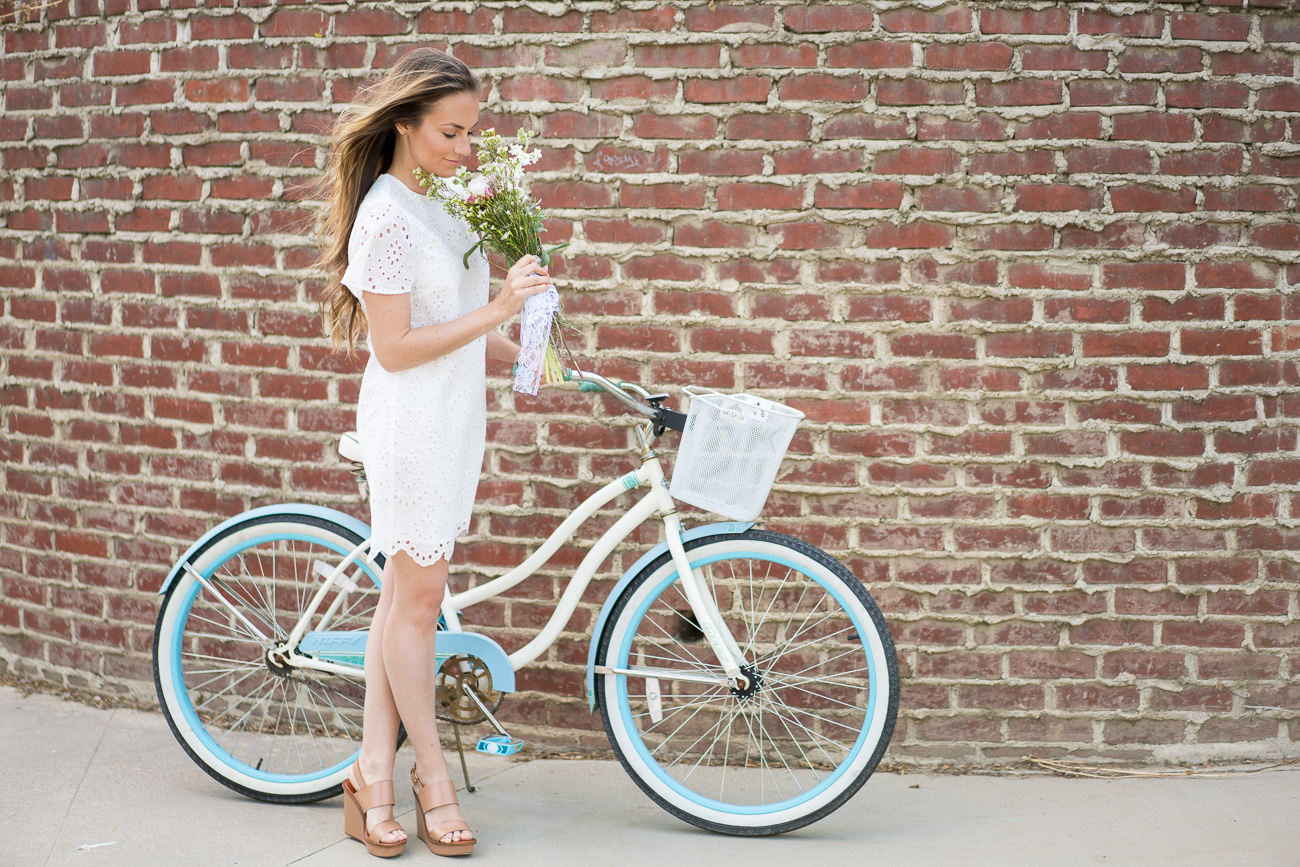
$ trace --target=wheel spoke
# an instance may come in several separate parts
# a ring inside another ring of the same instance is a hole
[[[787,721],[782,715],[773,708],[773,714],[786,732],[791,742],[795,744],[806,767],[812,770],[820,782],[820,777],[815,766],[808,756],[797,734],[791,730]],[[834,759],[823,751],[823,755],[826,755],[827,760],[834,764]],[[798,724],[797,720],[793,721],[806,732],[811,733],[806,727]],[[773,697],[775,701],[780,701],[779,697]]]
[[[262,621],[268,628],[270,634],[278,638],[282,638],[282,631],[275,621],[273,609],[266,605],[264,597],[258,589],[258,596],[263,599],[264,607],[260,610],[247,598],[246,594],[233,592],[237,589],[245,586],[239,581],[240,577],[249,574],[244,566],[244,560],[241,554],[240,559],[240,572],[234,572],[228,569],[223,569],[230,578],[222,577],[215,573],[211,580],[218,589],[225,588],[230,592],[226,595],[236,597],[231,603],[240,602],[248,613]],[[250,580],[248,583],[256,590],[256,582]]]
[[[192,660],[196,662],[213,662],[224,663],[241,670],[251,668],[264,668],[264,660],[245,660],[233,659],[228,656],[219,656],[211,654],[203,654],[192,651],[187,651],[182,654],[183,660]]]
[[[252,576],[248,576],[248,584],[250,585],[251,591],[256,593],[261,603],[261,611],[267,615],[273,628],[275,624],[274,611],[275,613],[275,607],[269,600]],[[274,575],[272,574],[271,579],[271,590],[272,598],[274,595]],[[262,559],[259,553],[258,557],[259,571],[262,567]],[[265,580],[265,572],[260,570],[260,573]],[[241,565],[243,565],[243,561],[241,557]],[[246,569],[244,574],[247,575]]]
[[[282,703],[289,714],[289,727],[291,731],[297,731],[297,714],[298,706],[295,700],[290,700],[287,683],[282,683],[281,685],[285,694],[285,699]],[[294,751],[291,743],[288,749],[286,749],[283,774],[287,775],[289,774]]]
[[[662,714],[660,721],[653,723],[656,727],[666,720],[677,714],[696,707],[698,705],[707,705],[715,702],[716,696],[707,696],[701,697],[696,701],[690,702],[675,701],[673,708],[669,711]],[[635,713],[634,716],[642,719],[650,716],[650,711],[642,713]],[[643,696],[636,696],[639,698],[646,698]],[[629,700],[634,696],[629,695]]]
[[[236,618],[235,623],[242,632],[244,637],[233,635],[223,638],[224,643],[233,643],[254,644],[261,648],[267,646],[260,636],[255,636]],[[196,622],[210,625],[216,629],[224,630],[232,628],[232,624],[227,621],[216,621],[191,612],[190,619]]]
[[[801,710],[802,713],[826,724],[837,726],[856,733],[860,730],[861,726],[850,725],[815,713],[810,710]],[[782,702],[782,706],[787,706]],[[807,729],[811,732],[813,730]]]
[[[792,635],[788,636],[784,643],[778,646],[776,652],[782,652],[794,639],[808,628],[808,621],[817,611],[821,604],[820,599],[817,604],[812,606]],[[805,584],[801,590],[800,595],[792,609],[797,612],[801,610],[803,602],[810,588],[810,584]],[[836,612],[832,611],[825,616],[829,616]]]
[[[716,732],[719,724],[724,715],[719,715],[719,719],[710,728],[706,730],[693,742],[681,751],[679,758],[689,755],[694,747],[706,738]],[[700,762],[711,752],[714,741],[710,741],[710,751],[701,753],[694,764],[681,780],[684,784],[699,766]],[[679,760],[675,759],[669,763],[670,767]]]
[[[704,669],[709,668],[698,657],[687,648],[686,648],[679,643],[675,646],[682,648],[699,669]],[[657,620],[652,620],[651,623],[660,634],[666,639],[670,641],[677,642],[677,638],[668,632],[659,624]],[[670,608],[673,614],[683,620],[683,622],[689,623],[681,613],[675,610]],[[678,660],[686,663],[686,658],[678,656]],[[667,649],[660,645],[656,645],[660,649]]]
[[[320,765],[324,767],[325,763],[321,756],[319,746],[316,739],[315,733],[307,719],[308,715],[308,709],[302,705],[301,695],[304,691],[312,696],[312,690],[302,688],[303,684],[296,684],[294,691],[295,702],[302,708],[302,714],[304,721],[304,726],[309,736],[312,748]],[[317,717],[321,720],[322,729],[325,727],[325,723],[319,712],[319,708],[316,708]]]
[[[304,678],[301,683],[314,698],[318,695],[329,707],[335,719],[341,719],[343,715],[341,714],[330,695],[331,690],[317,679],[313,678]],[[327,731],[331,728],[321,716],[321,730]],[[349,733],[344,732],[344,736],[352,743],[353,739]],[[354,707],[361,708],[361,704],[353,702]],[[319,694],[317,688],[313,687],[313,682],[319,686]],[[339,694],[340,701],[345,697]],[[320,712],[318,707],[318,717]]]
[[[821,742],[825,742],[832,745],[843,754],[848,753],[852,747],[839,743],[830,737],[811,728],[799,721],[797,714],[778,695],[772,694],[765,699],[772,705],[772,712],[784,722],[792,723],[807,733],[813,744],[817,746],[826,756],[829,763],[836,764],[837,760],[826,751]],[[781,714],[776,708],[777,703],[790,715],[788,717]],[[861,729],[853,728],[855,732]]]
[[[698,671],[704,671],[708,668],[703,662],[693,656],[687,656],[674,652],[670,645],[643,643],[638,645],[638,653],[651,660],[669,663],[677,663],[691,670]],[[667,655],[646,652],[647,650],[664,651]]]
[[[825,637],[815,638],[794,647],[783,645],[768,655],[768,658],[786,653],[792,652],[821,643],[826,642],[846,632],[856,631],[852,625],[841,628]],[[859,651],[861,648],[855,648],[847,652],[852,652]]]
[[[277,685],[273,678],[260,682],[256,688],[249,692],[246,698],[254,698],[257,692],[269,683],[271,688],[267,695],[259,699],[248,707],[247,711],[237,720],[225,727],[225,731],[221,738],[217,739],[218,743],[222,742],[226,736],[236,731],[240,730],[244,721],[274,694]],[[214,726],[227,712],[223,711],[212,720]],[[231,710],[237,710],[242,702],[235,702],[230,705]]]
[[[830,679],[833,678],[847,677],[854,674],[870,672],[868,667],[860,667],[843,672],[839,672],[823,677],[801,677],[796,674],[768,673],[767,679],[778,678],[781,685],[795,685],[805,683],[822,683],[834,685],[840,688],[849,689],[868,690],[872,688],[870,684],[864,685],[844,683]]]
[[[250,670],[231,684],[225,689],[220,692],[214,694],[200,704],[194,706],[195,711],[199,711],[204,710],[209,703],[231,691],[244,682],[250,677],[259,673],[264,673],[264,669],[259,668],[250,669]]]
[[[782,578],[779,585],[773,591],[772,598],[762,616],[755,620],[756,626],[756,630],[764,624],[768,623],[768,617],[771,613],[771,610],[780,596],[781,591],[786,583],[786,579]],[[766,584],[770,578],[770,568],[771,564],[769,562],[768,574],[765,578],[763,583]]]
[[[209,685],[226,677],[238,671],[249,672],[249,673],[261,670],[261,666],[247,666],[249,667],[232,668],[218,674],[212,676],[190,687],[194,692],[204,692]],[[193,671],[188,673],[192,675],[197,674],[204,674],[211,673],[212,669]]]
[[[749,730],[751,740],[756,743],[759,766],[766,774],[760,773],[758,777],[760,786],[759,793],[759,804],[767,804],[764,782],[768,778],[772,778],[773,786],[779,798],[780,789],[768,763],[766,750],[763,744],[762,729],[762,709],[760,705],[757,709],[756,720],[747,715],[744,716],[745,723]]]
[[[845,702],[827,695],[800,687],[786,684],[779,684],[782,688],[795,690],[810,696],[813,696],[822,701],[830,702],[855,711],[862,712],[864,709],[856,705]]]
[[[654,749],[650,751],[652,755],[672,740],[681,729],[690,722],[701,712],[707,707],[707,704],[701,704],[693,713],[680,723],[676,729],[664,738],[663,742]],[[676,762],[676,758],[674,761],[669,763],[670,765]]]
[[[830,663],[847,656],[863,652],[859,647],[842,652],[826,660],[813,663],[787,676],[795,676],[819,666],[829,665]]]

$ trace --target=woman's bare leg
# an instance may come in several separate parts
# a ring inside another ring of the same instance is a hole
[[[409,739],[415,751],[417,774],[424,785],[451,777],[443,754],[436,725],[435,676],[437,671],[435,657],[436,626],[448,578],[448,561],[439,560],[428,566],[420,566],[404,552],[398,551],[388,562],[395,569],[394,596],[384,629],[382,650],[389,684]],[[430,810],[426,816],[428,827],[463,818],[456,805]],[[468,830],[442,835],[442,843],[474,839]]]
[[[393,564],[389,558],[383,573],[380,598],[373,615],[368,637],[365,661],[366,687],[364,702],[362,741],[358,762],[360,772],[366,784],[393,778],[395,756],[400,719],[384,663],[382,650],[384,632],[393,601],[395,584]],[[385,806],[366,811],[366,828],[373,828],[377,823],[393,818],[393,806]],[[386,843],[400,842],[406,838],[405,832],[399,829],[385,833],[380,839]]]

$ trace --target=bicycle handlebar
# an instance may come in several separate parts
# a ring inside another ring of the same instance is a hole
[[[654,416],[656,408],[638,399],[629,393],[626,389],[634,384],[619,380],[611,380],[597,374],[574,369],[565,369],[565,380],[580,382],[579,390],[585,392],[602,391],[611,395],[630,408],[647,416]]]
[[[628,391],[633,390],[643,397],[650,397],[649,393],[637,384],[619,380],[611,380],[597,374],[573,369],[565,369],[565,380],[580,382],[579,390],[584,392],[601,391],[609,394],[631,409],[649,417],[655,423],[656,433],[661,433],[663,429],[683,430],[686,418],[684,414],[640,399]]]
[[[563,380],[580,382],[579,390],[585,392],[601,391],[609,394],[631,409],[649,417],[654,424],[654,432],[657,436],[667,429],[684,431],[686,415],[666,407],[659,406],[658,401],[667,395],[652,395],[638,384],[620,380],[611,380],[594,373],[565,368]],[[517,373],[517,362],[514,369]],[[628,392],[635,392],[636,396]]]

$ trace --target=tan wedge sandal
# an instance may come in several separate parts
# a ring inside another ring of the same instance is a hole
[[[453,804],[459,806],[456,794],[455,784],[449,779],[422,785],[414,767],[412,767],[411,774],[414,795],[419,809],[417,832],[420,839],[425,842],[433,853],[444,856],[458,856],[472,854],[477,838],[455,842],[442,842],[439,838],[455,831],[467,831],[471,830],[465,822],[457,820],[434,826],[431,834],[427,829],[424,815],[430,810]]]
[[[381,841],[384,836],[393,831],[404,830],[398,822],[392,819],[381,821],[372,828],[366,829],[366,814],[368,810],[383,806],[393,805],[395,800],[392,780],[382,780],[366,786],[359,768],[354,765],[353,769],[360,784],[360,789],[353,781],[351,772],[342,785],[345,811],[345,834],[364,843],[371,854],[380,857],[395,857],[403,852],[406,840],[389,843]]]

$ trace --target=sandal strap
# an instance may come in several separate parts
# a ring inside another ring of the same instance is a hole
[[[377,823],[367,831],[367,835],[376,842],[380,842],[385,835],[394,831],[405,831],[397,820],[389,819]]]
[[[395,805],[394,787],[391,779],[374,782],[355,792],[355,796],[363,811],[368,811],[377,807]]]
[[[449,779],[445,779],[426,784],[418,790],[417,797],[421,810],[425,812],[440,807],[450,805],[458,805],[455,784]],[[413,771],[413,779],[418,780]]]

